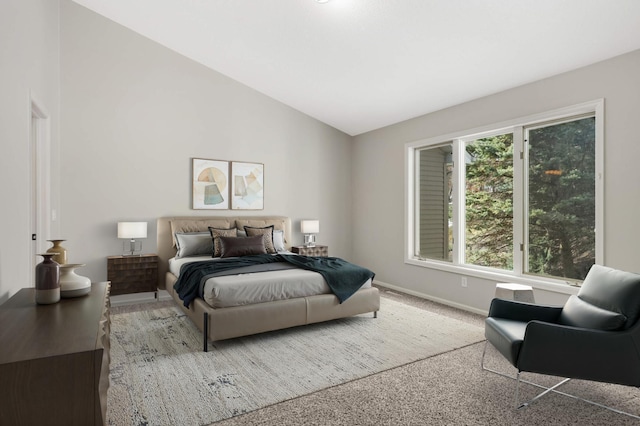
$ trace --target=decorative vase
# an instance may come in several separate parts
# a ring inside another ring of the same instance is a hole
[[[36,303],[41,304],[48,304],[57,303],[60,299],[60,267],[58,263],[53,260],[54,254],[52,253],[46,253],[44,254],[38,254],[44,258],[43,262],[36,265],[35,272],[35,295]]]
[[[45,252],[54,254],[53,260],[60,265],[67,264],[67,249],[63,247],[59,244],[67,240],[59,239],[53,240],[46,240],[54,244]]]
[[[60,296],[63,298],[69,298],[81,296],[88,294],[91,289],[91,282],[89,278],[75,274],[75,269],[86,265],[84,264],[65,264],[60,266]]]

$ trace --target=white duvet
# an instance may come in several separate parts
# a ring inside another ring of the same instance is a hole
[[[246,305],[272,301],[332,293],[321,274],[301,269],[287,269],[283,270],[220,276],[207,279],[204,288],[204,299],[212,308],[217,308]],[[215,260],[210,257],[190,257],[177,259],[173,258],[169,260],[169,269],[174,275],[179,276],[181,266],[186,263]],[[370,278],[361,288],[372,287]]]

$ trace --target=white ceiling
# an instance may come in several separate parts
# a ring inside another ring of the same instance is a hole
[[[351,135],[359,134],[490,94],[593,63],[640,48],[640,0],[331,0],[323,5],[311,0],[73,0],[78,3],[194,60]]]

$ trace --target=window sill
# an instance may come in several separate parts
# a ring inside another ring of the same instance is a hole
[[[526,276],[520,276],[512,273],[504,272],[498,272],[480,267],[476,267],[455,265],[445,262],[429,260],[405,259],[405,264],[467,276],[500,282],[505,282],[529,285],[537,289],[568,295],[577,294],[580,287],[568,281],[558,280],[540,277]]]

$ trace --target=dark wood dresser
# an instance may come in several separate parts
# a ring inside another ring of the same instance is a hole
[[[109,385],[109,282],[92,283],[91,291],[88,295],[75,298],[61,299],[59,303],[38,306],[35,302],[35,288],[27,288],[20,290],[0,307],[0,425],[102,425],[106,423],[107,390]]]

